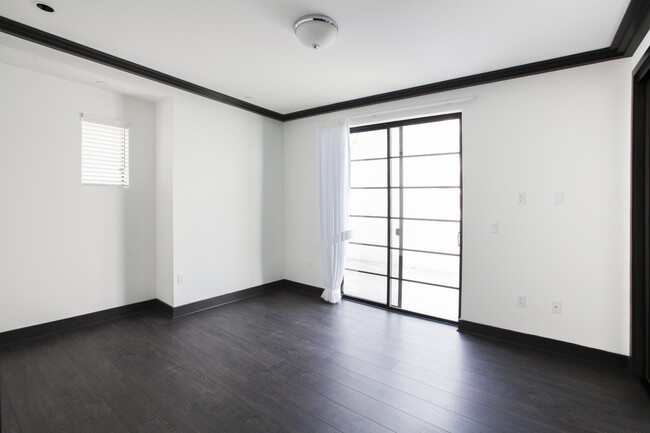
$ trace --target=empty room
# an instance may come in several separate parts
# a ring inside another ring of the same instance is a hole
[[[449,1],[179,0],[150,1],[0,0],[0,432],[13,432],[650,432],[650,0]]]

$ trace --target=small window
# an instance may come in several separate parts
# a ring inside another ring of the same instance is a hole
[[[81,177],[82,185],[99,185],[129,187],[129,135],[128,122],[104,118],[92,115],[82,114]]]

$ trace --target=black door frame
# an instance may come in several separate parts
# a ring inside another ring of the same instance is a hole
[[[342,292],[343,298],[356,302],[373,306],[407,315],[419,317],[425,319],[457,326],[460,320],[462,308],[462,259],[463,245],[462,241],[463,231],[463,181],[462,158],[462,113],[457,111],[452,113],[431,115],[423,117],[358,126],[350,128],[350,134],[354,133],[381,130],[386,130],[387,136],[387,158],[389,162],[387,167],[388,185],[388,191],[390,191],[390,178],[391,174],[390,165],[390,129],[398,127],[456,119],[460,122],[459,139],[459,154],[461,159],[460,178],[460,230],[458,238],[460,263],[459,268],[459,280],[458,320],[449,320],[403,309],[391,305],[390,283],[391,256],[389,252],[387,259],[387,285],[386,289],[387,299],[385,303],[359,298],[345,294],[345,279],[342,284]],[[387,223],[387,248],[390,252],[391,224]],[[391,196],[389,192],[387,199],[387,209],[388,221],[390,221],[391,209]],[[369,272],[359,271],[365,274]],[[444,287],[436,284],[431,284]]]
[[[648,348],[650,308],[650,154],[650,50],[648,48],[635,68],[633,74],[632,140],[631,159],[631,310],[630,373],[647,384],[649,380],[648,367],[649,363]]]

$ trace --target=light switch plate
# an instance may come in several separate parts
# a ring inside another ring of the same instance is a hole
[[[517,307],[524,308],[526,307],[526,296],[524,295],[517,295],[516,298],[516,303]]]

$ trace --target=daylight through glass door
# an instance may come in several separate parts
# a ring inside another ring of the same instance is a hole
[[[343,290],[345,295],[407,311],[456,322],[459,316],[461,239],[461,114],[454,114],[364,127],[352,128],[350,137],[351,181],[349,212],[352,237],[348,250]]]

